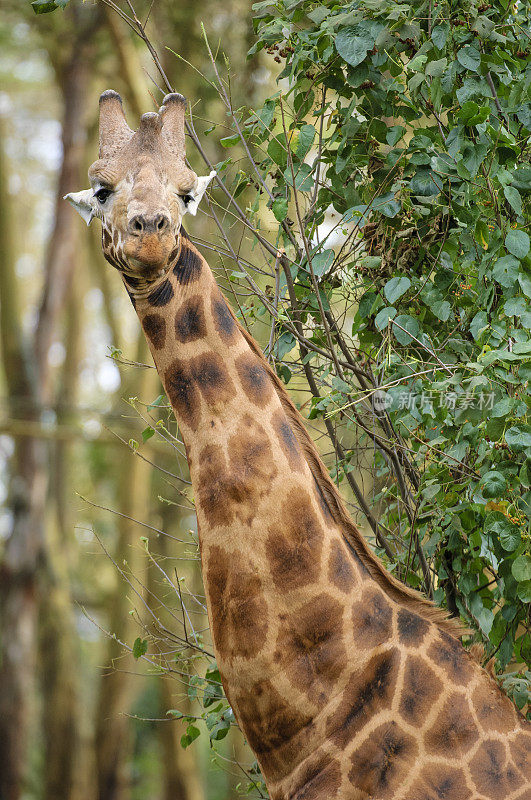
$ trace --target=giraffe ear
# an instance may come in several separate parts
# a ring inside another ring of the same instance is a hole
[[[94,198],[92,189],[88,189],[83,191],[66,194],[63,199],[69,201],[75,209],[85,221],[88,226],[95,215],[94,212]]]
[[[200,202],[210,182],[216,175],[216,171],[211,171],[209,175],[200,177],[197,178],[197,185],[191,193],[192,199],[188,204],[186,208],[187,212],[195,216]]]

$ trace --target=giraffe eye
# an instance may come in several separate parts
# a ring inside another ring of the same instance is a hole
[[[102,187],[96,191],[94,195],[100,204],[103,205],[111,194],[112,194],[112,190],[108,188]]]
[[[184,195],[179,195],[186,207],[194,198],[191,194],[186,194]]]

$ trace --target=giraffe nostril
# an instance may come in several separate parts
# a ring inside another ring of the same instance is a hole
[[[129,232],[137,234],[143,232],[145,227],[144,223],[144,219],[141,215],[136,215],[130,219],[128,226]]]
[[[169,220],[167,216],[163,214],[159,214],[156,218],[156,228],[159,233],[165,230],[169,227]]]

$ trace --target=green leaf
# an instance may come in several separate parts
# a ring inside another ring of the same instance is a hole
[[[314,126],[307,124],[302,126],[299,132],[299,137],[296,150],[296,154],[297,158],[302,159],[307,155],[313,143],[316,133]]]
[[[523,167],[514,170],[511,177],[511,184],[521,191],[531,191],[531,168],[527,167]]]
[[[481,56],[478,50],[474,46],[467,45],[459,50],[457,53],[457,59],[461,65],[470,70],[478,72],[481,62]]]
[[[510,299],[505,302],[504,307],[504,313],[508,316],[515,316],[520,317],[527,311],[528,305],[524,298],[517,296]]]
[[[447,65],[447,58],[443,58],[439,60],[430,61],[426,66],[425,70],[425,74],[434,77],[440,77],[446,69]]]
[[[511,411],[514,405],[514,398],[506,397],[501,400],[495,404],[491,411],[491,417],[495,418],[499,418],[507,416]]]
[[[272,204],[272,210],[275,217],[278,222],[282,222],[286,218],[288,209],[288,202],[287,198],[276,198]]]
[[[60,5],[53,0],[34,0],[31,3],[32,8],[36,14],[43,14],[52,12],[56,10]]]
[[[526,604],[531,604],[531,580],[520,582],[517,589],[517,595],[522,602]],[[526,701],[528,699],[526,696]]]
[[[144,443],[150,439],[155,434],[155,430],[152,427],[148,426],[142,432],[142,439],[143,443]]]
[[[513,452],[521,452],[531,446],[531,425],[519,424],[508,429],[505,434],[505,441]]]
[[[461,123],[467,124],[469,119],[470,119],[477,115],[479,108],[478,104],[473,101],[466,101],[463,105],[458,114],[458,118]]]
[[[531,299],[531,278],[527,273],[520,272],[518,276],[518,281],[522,290],[527,297]]]
[[[148,412],[149,411],[159,406],[165,399],[165,394],[161,394],[157,396],[157,397],[147,408]]]
[[[194,724],[188,725],[186,733],[181,737],[181,745],[184,749],[188,747],[192,742],[200,736],[200,731]]]
[[[520,194],[517,189],[512,186],[505,186],[503,190],[506,199],[509,203],[515,212],[520,216],[522,215],[522,199]]]
[[[450,29],[449,23],[444,23],[434,27],[431,34],[431,38],[437,49],[442,50],[446,43]]]
[[[485,498],[496,498],[501,496],[505,492],[506,486],[506,479],[499,471],[490,471],[481,478],[480,486],[482,493]]]
[[[527,255],[530,249],[530,240],[528,234],[522,230],[517,229],[515,230],[510,230],[507,234],[505,240],[505,245],[508,251],[517,258],[522,259]]]
[[[387,328],[389,321],[395,317],[397,313],[396,309],[391,306],[383,308],[379,311],[375,318],[375,324],[377,328],[381,331]]]
[[[419,169],[410,182],[409,186],[411,194],[419,196],[424,196],[428,197],[438,195],[441,189],[441,178],[438,176],[434,177],[434,173],[428,169]]]
[[[372,315],[383,303],[379,295],[369,291],[364,294],[359,301],[358,312],[359,316],[363,319]]]
[[[303,162],[298,166],[294,168],[294,172],[295,182],[294,187],[298,190],[304,192],[310,191],[313,187],[314,183],[311,166]],[[293,178],[291,168],[288,166],[284,172],[284,177],[288,186],[293,186]]]
[[[531,580],[531,556],[528,554],[522,554],[515,559],[511,567],[512,574],[516,581],[521,582],[526,582]]]
[[[335,37],[335,47],[340,56],[349,64],[355,67],[362,63],[365,59],[369,50],[371,50],[374,46],[376,35],[371,29],[362,24],[341,28]]]
[[[393,304],[410,288],[411,282],[409,278],[397,276],[387,282],[384,288],[384,294],[389,303]]]
[[[403,136],[406,131],[406,128],[400,125],[394,125],[389,128],[386,135],[386,142],[393,148],[397,143]]]
[[[493,612],[488,608],[483,605],[483,601],[480,595],[475,593],[469,600],[472,613],[485,636],[488,636],[492,628],[494,620]]]
[[[234,134],[229,136],[221,138],[220,143],[221,146],[226,149],[231,147],[240,141],[240,137],[239,134]]]
[[[431,303],[430,307],[433,314],[439,319],[445,323],[449,318],[451,313],[451,306],[449,302],[445,300],[441,301],[436,301]]]
[[[492,270],[493,277],[503,286],[507,288],[513,287],[519,277],[519,262],[513,255],[506,255],[496,261]]]
[[[139,637],[135,639],[132,650],[133,657],[138,660],[142,656],[147,652],[148,648],[148,644],[147,640]]]
[[[508,520],[506,516],[500,512],[490,512],[485,521],[485,530],[499,538],[501,544],[504,550],[508,552],[513,552],[519,546],[521,539],[519,528]]]
[[[279,134],[278,136],[271,139],[268,145],[267,150],[268,154],[277,165],[284,169],[287,163],[287,146],[284,134]]]
[[[314,273],[317,277],[320,277],[329,270],[335,258],[334,250],[328,249],[312,256],[312,265]]]
[[[276,345],[276,355],[278,360],[282,360],[286,354],[292,350],[296,343],[294,336],[290,332],[284,331],[278,339]]]
[[[471,321],[470,326],[470,331],[476,341],[480,338],[481,334],[486,330],[489,324],[488,322],[487,315],[484,311],[478,311]]]
[[[398,342],[403,345],[409,345],[413,340],[413,336],[418,338],[419,330],[419,325],[416,319],[406,314],[397,316],[392,323],[393,332]]]

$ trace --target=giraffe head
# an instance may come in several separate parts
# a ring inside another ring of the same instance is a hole
[[[178,250],[181,224],[185,212],[195,214],[200,200],[215,173],[200,178],[185,164],[185,115],[186,101],[182,95],[173,93],[166,96],[159,112],[143,113],[137,132],[130,130],[124,115],[121,98],[116,92],[109,90],[100,96],[99,139],[99,157],[89,168],[90,189],[65,195],[88,224],[96,217],[102,221],[104,255],[111,264],[127,275],[147,279],[155,278],[166,272]]]

